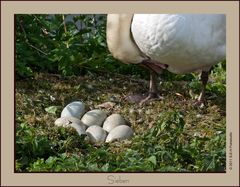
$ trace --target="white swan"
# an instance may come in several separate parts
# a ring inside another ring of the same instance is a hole
[[[107,41],[108,47],[113,56],[119,60],[125,63],[139,64],[149,69],[151,77],[150,82],[150,95],[144,101],[150,98],[157,96],[157,90],[155,77],[156,77],[155,73],[160,73],[162,69],[166,69],[171,72],[176,73],[186,73],[198,70],[202,70],[201,78],[203,86],[202,91],[198,99],[200,102],[204,101],[205,89],[208,79],[208,75],[210,68],[221,60],[225,58],[226,44],[226,20],[225,15],[219,14],[133,14],[109,14],[107,18]]]

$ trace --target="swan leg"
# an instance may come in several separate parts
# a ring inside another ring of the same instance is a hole
[[[161,73],[164,68],[165,70],[168,66],[168,65],[160,63],[150,59],[144,59],[139,65],[149,70],[150,72],[150,78],[149,91],[147,94],[139,95],[134,95],[126,96],[124,99],[130,102],[135,103],[139,103],[141,107],[144,103],[150,100],[156,99],[160,99],[164,98],[162,97],[158,94],[157,83],[157,75]]]
[[[157,74],[155,72],[151,71],[150,74],[150,81],[149,90],[149,94],[153,96],[151,97],[157,96],[157,90],[158,92],[157,86],[157,82],[156,84],[157,80]]]
[[[157,75],[154,71],[150,71],[150,79],[149,92],[147,97],[140,101],[142,102],[138,103],[140,104],[140,106],[144,104],[146,102],[150,100],[159,99],[163,99],[163,97],[158,94],[157,83]]]
[[[201,75],[201,79],[202,85],[201,92],[197,100],[198,105],[199,104],[203,104],[205,102],[205,98],[206,86],[208,81],[209,73],[211,71],[202,71]]]
[[[134,95],[129,95],[123,98],[127,101],[133,103],[139,103],[140,107],[141,106],[148,101],[156,99],[160,99],[164,98],[162,97],[158,94],[157,83],[157,75],[154,71],[150,71],[149,92],[145,94],[141,95],[140,94]]]

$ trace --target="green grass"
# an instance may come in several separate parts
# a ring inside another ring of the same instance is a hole
[[[148,88],[148,81],[135,76],[100,73],[88,73],[82,77],[73,76],[69,77],[39,73],[32,78],[16,81],[16,171],[21,172],[224,172],[226,165],[226,98],[226,78],[224,63],[219,63],[213,71],[207,89],[207,96],[208,102],[204,108],[195,107],[192,102],[199,93],[200,84],[198,78],[195,74],[181,75],[174,76],[169,73],[159,87],[165,100],[151,102],[142,107],[135,104],[130,104],[124,101],[123,97],[130,93],[145,92]],[[74,130],[54,126],[54,122],[59,116],[64,106],[75,100],[81,100],[91,109],[104,102],[111,101],[117,103],[112,109],[104,109],[108,114],[119,113],[130,122],[135,134],[131,140],[101,144],[92,144],[83,136],[79,136]],[[56,110],[50,111],[49,106]]]

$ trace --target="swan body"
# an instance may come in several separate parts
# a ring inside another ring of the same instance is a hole
[[[132,19],[131,31],[135,42],[142,52],[154,60],[168,65],[168,70],[174,73],[185,73],[208,67],[210,67],[225,58],[225,46],[226,29],[225,16],[217,14],[144,14],[135,14]]]
[[[199,100],[204,100],[205,88],[208,78],[208,73],[211,67],[212,66],[225,58],[226,44],[226,17],[222,14],[108,14],[107,21],[107,42],[109,50],[115,58],[125,63],[138,64],[143,66],[150,70],[150,93],[156,93],[157,91],[155,73],[160,73],[162,69],[166,69],[171,72],[176,73],[187,73],[198,70],[202,70],[201,80],[203,85]]]
[[[131,23],[133,15],[131,14],[108,14],[107,21],[107,42],[109,50],[115,58],[123,62],[124,63],[128,63],[137,64],[146,59],[146,55],[143,54],[139,49],[136,44],[133,40],[130,30],[131,30]]]
[[[149,58],[158,63],[164,64],[168,65],[168,70],[174,73],[185,73],[201,69],[205,69],[210,67],[225,58],[226,38],[226,20],[225,15],[219,14],[133,14],[109,14],[107,24],[107,38],[108,48],[114,57],[125,63],[137,64]]]

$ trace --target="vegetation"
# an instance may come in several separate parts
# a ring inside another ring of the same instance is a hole
[[[16,151],[16,172],[23,172],[224,172],[226,168],[226,74],[225,62],[218,63],[212,71],[207,89],[207,103],[205,107],[197,107],[192,104],[200,90],[200,83],[197,74],[175,75],[165,71],[159,80],[159,84],[164,100],[150,102],[141,107],[124,101],[124,96],[130,93],[141,93],[148,90],[148,72],[132,65],[125,65],[114,60],[107,50],[105,39],[105,27],[106,15],[77,15],[70,19],[68,15],[16,15],[16,21]],[[114,103],[113,107],[103,109],[109,114],[114,113],[120,113],[124,118],[129,120],[134,131],[134,137],[130,140],[118,142],[99,144],[92,144],[83,136],[79,136],[74,129],[57,127],[53,123],[59,116],[64,106],[74,100],[81,100],[91,109],[98,108],[99,104],[110,101]]]
[[[140,68],[129,66],[131,65],[122,65],[112,58],[107,49],[105,29],[106,29],[106,15],[81,15],[70,17],[66,15],[18,15],[15,17],[16,25],[16,72],[17,77],[27,77],[32,76],[35,71],[39,71],[64,75],[84,75],[89,68],[92,71],[109,69],[109,70],[120,73],[131,73],[136,71],[142,74]]]

